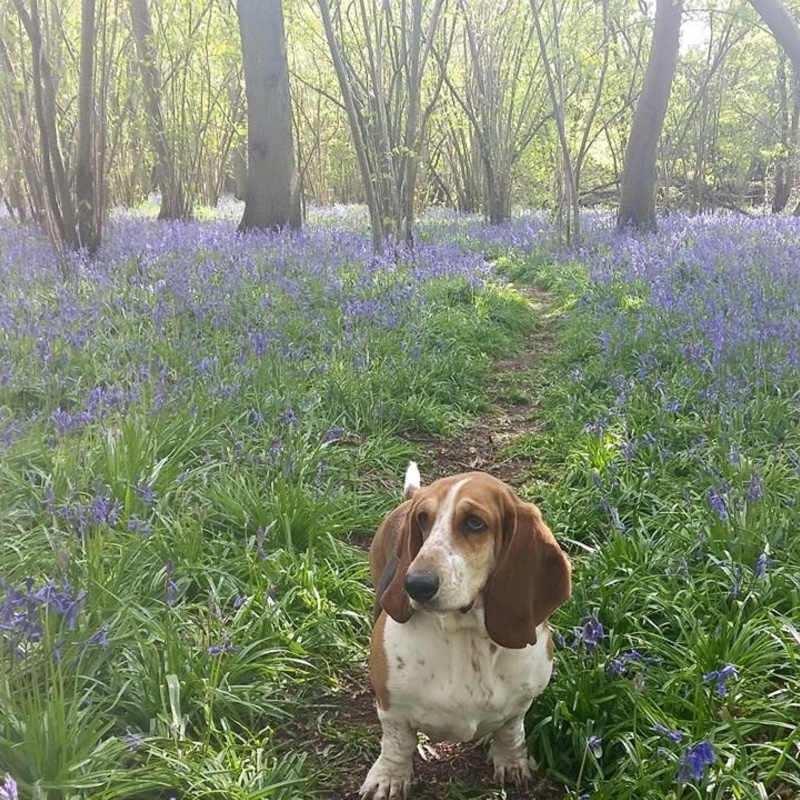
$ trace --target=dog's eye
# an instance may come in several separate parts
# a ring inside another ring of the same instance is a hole
[[[466,529],[470,532],[482,532],[486,527],[485,521],[474,515],[470,515],[466,517],[465,524]]]
[[[417,514],[417,521],[420,527],[425,527],[429,520],[429,516],[426,512],[422,511]]]

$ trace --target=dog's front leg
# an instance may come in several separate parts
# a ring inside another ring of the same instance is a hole
[[[494,768],[494,780],[502,784],[510,783],[516,786],[526,786],[532,778],[532,770],[536,770],[536,763],[533,758],[528,755],[525,741],[524,720],[524,714],[512,718],[502,725],[494,734],[490,748],[490,754]]]
[[[412,771],[412,757],[417,738],[414,729],[405,721],[393,721],[379,711],[382,727],[381,753],[373,765],[360,789],[361,799],[384,800],[400,800],[407,797],[410,790]]]

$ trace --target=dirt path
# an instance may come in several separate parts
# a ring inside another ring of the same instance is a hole
[[[422,452],[420,463],[424,482],[461,471],[485,470],[514,486],[521,486],[530,475],[531,460],[514,456],[512,444],[516,439],[539,429],[536,417],[542,384],[540,370],[541,361],[557,347],[556,321],[552,311],[553,303],[548,293],[531,287],[524,287],[520,289],[528,299],[536,325],[525,338],[518,354],[496,362],[489,391],[490,409],[452,438],[417,437],[413,439]],[[380,739],[380,729],[366,671],[360,675],[353,675],[337,694],[322,699],[314,708],[314,731],[304,724],[298,740],[305,736],[305,746],[320,762],[319,797],[328,800],[358,800],[358,788],[375,756]],[[505,793],[493,783],[485,749],[475,744],[443,743],[419,748],[415,758],[415,782],[411,797],[415,800],[550,800],[563,797],[563,789],[544,780],[524,791],[508,789]]]

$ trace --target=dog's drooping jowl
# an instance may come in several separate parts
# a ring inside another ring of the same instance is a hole
[[[547,618],[571,593],[571,566],[535,505],[521,501],[509,486],[485,473],[471,472],[440,479],[422,488],[418,468],[412,461],[406,474],[405,500],[385,517],[370,547],[371,578],[376,591],[375,620],[370,653],[370,671],[383,733],[381,752],[361,787],[361,797],[382,800],[407,797],[411,786],[412,758],[419,730],[435,740],[468,741],[491,736],[490,753],[497,782],[526,785],[535,766],[527,753],[523,723],[526,710],[551,680],[553,650]]]

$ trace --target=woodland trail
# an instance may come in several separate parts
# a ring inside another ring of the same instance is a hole
[[[418,446],[423,483],[454,473],[473,470],[487,471],[517,488],[531,481],[531,456],[515,456],[513,445],[521,436],[535,433],[541,427],[536,417],[543,386],[541,365],[558,347],[557,319],[551,294],[531,286],[520,286],[519,291],[527,298],[535,323],[525,337],[517,354],[496,360],[487,393],[489,409],[449,438],[414,436],[409,438]],[[316,702],[305,721],[289,736],[319,762],[321,773],[318,797],[327,800],[358,800],[358,788],[378,750],[380,729],[366,672],[342,677],[341,690]],[[541,778],[528,790],[502,789],[494,785],[485,748],[476,744],[441,743],[419,746],[414,763],[413,800],[556,800],[564,795],[562,788]],[[366,549],[370,542],[352,542]]]

